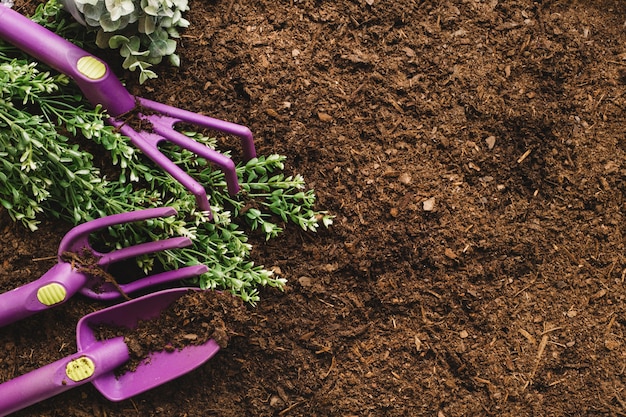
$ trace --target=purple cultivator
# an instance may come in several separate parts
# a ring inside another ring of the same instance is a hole
[[[195,153],[221,169],[224,173],[229,192],[233,195],[240,191],[234,162],[226,156],[176,131],[173,125],[183,122],[235,136],[240,138],[244,159],[248,160],[256,156],[252,133],[247,127],[209,117],[132,95],[126,89],[105,62],[18,13],[0,4],[0,37],[13,44],[39,60],[74,79],[85,96],[94,106],[100,104],[108,113],[110,117],[109,122],[125,135],[146,155],[194,194],[199,208],[210,213],[210,208],[205,188],[165,156],[158,148],[159,143],[166,141]],[[143,130],[137,131],[124,121],[125,115],[137,111],[137,117],[151,127],[151,131]]]
[[[191,245],[191,239],[184,237],[175,237],[164,240],[145,243],[120,249],[107,253],[101,253],[93,249],[88,242],[89,235],[106,227],[177,214],[174,209],[165,207],[149,209],[109,216],[82,224],[70,230],[63,238],[58,249],[58,262],[45,274],[37,280],[0,295],[0,326],[6,325],[66,302],[69,298],[78,292],[92,298],[104,300],[117,300],[127,293],[132,293],[155,286],[179,281],[199,275],[207,271],[205,265],[194,265],[145,277],[126,284],[117,284],[104,278],[107,274],[106,269],[111,264],[142,255],[170,249],[182,248]]]

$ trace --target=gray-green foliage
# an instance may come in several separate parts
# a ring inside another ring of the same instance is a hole
[[[282,225],[292,221],[304,230],[315,231],[319,225],[328,226],[333,222],[328,213],[314,210],[315,196],[312,190],[306,190],[303,178],[299,175],[287,176],[283,173],[285,156],[275,155],[256,158],[236,167],[242,192],[234,197],[228,194],[223,173],[187,151],[176,148],[164,149],[170,158],[205,186],[209,195],[214,219],[209,222],[207,213],[197,211],[195,198],[170,176],[137,153],[129,140],[104,123],[105,116],[99,108],[91,110],[64,75],[53,74],[8,45],[0,44],[0,202],[14,220],[19,221],[34,231],[41,215],[54,216],[76,224],[107,215],[150,207],[172,206],[178,210],[179,216],[112,228],[109,239],[118,247],[179,235],[188,236],[193,239],[193,247],[159,254],[156,258],[146,257],[139,259],[139,265],[148,272],[156,261],[170,268],[201,263],[209,266],[209,271],[197,280],[200,287],[226,289],[253,303],[258,300],[258,287],[267,285],[282,287],[286,281],[250,261],[251,248],[244,227],[261,230],[268,240],[282,232]],[[89,139],[108,151],[118,174],[105,177],[95,165],[93,156],[79,145]],[[50,17],[58,16],[59,8],[52,2],[38,8],[35,18],[43,23]],[[50,28],[61,32],[67,28],[62,20],[52,19]],[[214,140],[197,134],[188,134],[208,146],[215,147]]]
[[[177,44],[176,39],[180,37],[179,30],[188,26],[189,22],[183,18],[183,13],[189,9],[187,0],[64,0],[77,19],[97,31],[96,43],[99,47],[117,49],[124,58],[123,67],[133,71],[138,70],[140,75],[140,82],[144,83],[148,79],[157,77],[156,73],[150,68],[154,65],[159,63],[166,57],[172,65],[178,66],[181,61],[175,52]]]

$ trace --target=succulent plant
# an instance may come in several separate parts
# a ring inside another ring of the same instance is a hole
[[[178,30],[188,26],[189,22],[183,18],[183,13],[189,9],[188,0],[63,0],[64,5],[80,23],[97,31],[96,44],[102,48],[118,49],[124,60],[122,64],[123,68],[133,71],[138,70],[140,83],[144,83],[148,79],[157,77],[156,73],[150,68],[167,58],[172,65],[176,66],[180,65],[180,58],[175,53],[177,44],[175,40],[180,37]]]

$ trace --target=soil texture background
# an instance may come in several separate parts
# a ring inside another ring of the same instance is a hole
[[[140,86],[126,73],[133,94],[248,126],[255,135],[258,154],[287,154],[287,171],[302,174],[318,196],[318,208],[336,215],[333,227],[311,235],[291,226],[275,241],[254,240],[254,260],[290,280],[284,292],[268,289],[224,349],[203,367],[142,395],[115,404],[87,384],[15,414],[19,416],[113,417],[122,416],[615,416],[626,415],[626,210],[626,3],[620,0],[421,0],[192,0],[186,18],[192,22],[180,42],[181,68],[160,68],[159,79]],[[77,297],[66,304],[0,330],[0,381],[5,381],[75,352],[75,326],[79,318],[103,305]],[[0,218],[0,290],[5,291],[37,278],[52,266],[59,241],[70,226],[47,221],[33,234],[1,213]]]

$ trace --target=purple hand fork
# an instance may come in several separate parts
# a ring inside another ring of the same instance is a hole
[[[176,123],[184,122],[240,137],[244,159],[249,160],[256,156],[252,133],[247,127],[205,116],[132,95],[128,92],[106,63],[59,36],[18,13],[0,4],[0,37],[61,72],[73,78],[87,99],[94,105],[101,104],[111,117],[109,122],[132,140],[135,145],[146,155],[194,194],[199,208],[210,213],[210,207],[205,188],[165,156],[157,147],[160,142],[167,141],[195,153],[217,166],[224,172],[229,193],[233,195],[240,191],[235,166],[230,158],[178,132],[173,128]],[[149,110],[151,114],[145,115],[140,113],[136,116],[152,125],[153,132],[142,131],[138,132],[124,123],[122,116],[138,107]]]
[[[90,221],[73,228],[63,238],[58,249],[58,263],[36,281],[29,283],[0,295],[0,326],[4,326],[65,302],[77,292],[92,298],[109,300],[121,297],[123,293],[131,293],[154,286],[190,278],[206,272],[208,267],[201,265],[196,265],[165,272],[139,279],[128,284],[120,284],[118,288],[109,282],[103,282],[101,278],[89,274],[88,268],[82,268],[62,259],[65,252],[81,253],[86,250],[97,260],[96,266],[104,269],[110,264],[145,254],[171,249],[181,248],[191,245],[191,239],[184,237],[176,237],[127,247],[104,254],[96,251],[89,245],[88,238],[91,233],[110,226],[160,217],[170,216],[176,214],[176,209],[166,207],[149,209],[113,215]]]
[[[149,390],[195,369],[206,362],[219,351],[219,345],[212,339],[201,345],[193,345],[171,352],[154,352],[133,371],[117,376],[114,371],[130,359],[129,351],[123,337],[98,341],[91,326],[100,324],[122,326],[133,329],[139,320],[148,320],[158,317],[159,313],[191,289],[179,288],[154,293],[89,314],[82,318],[77,325],[77,353],[0,384],[0,416],[4,416],[83,384],[90,382],[110,401],[120,401]]]

